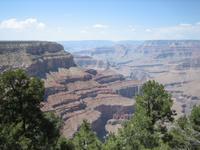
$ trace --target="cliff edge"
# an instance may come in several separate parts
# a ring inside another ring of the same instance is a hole
[[[48,73],[51,71],[57,71],[59,67],[60,68],[69,68],[73,66],[75,66],[75,64],[73,60],[73,56],[69,53],[65,51],[64,50],[63,46],[55,42],[32,41],[31,41],[1,41],[0,44],[0,72],[10,69],[23,68],[27,70],[30,75],[32,75],[40,77],[45,77],[46,73]]]

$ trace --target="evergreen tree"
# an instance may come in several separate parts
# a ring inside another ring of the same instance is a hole
[[[7,150],[21,150],[25,149],[34,150],[42,150],[40,149],[49,150],[54,149],[60,137],[59,128],[60,130],[61,124],[60,120],[52,113],[43,113],[40,109],[40,103],[43,99],[44,91],[44,86],[43,82],[39,79],[27,76],[27,74],[22,70],[15,70],[6,72],[0,75],[0,149]]]
[[[171,109],[171,107],[173,103],[171,97],[171,95],[166,92],[163,85],[160,84],[154,81],[149,81],[143,85],[141,92],[141,94],[136,98],[135,111],[133,118],[129,121],[127,121],[115,139],[111,139],[114,140],[112,141],[107,142],[107,144],[114,143],[116,143],[111,146],[114,147],[114,145],[116,149],[126,149],[130,150],[135,149],[133,150],[148,149],[158,149],[162,147],[164,149],[169,149],[168,145],[167,145],[163,142],[162,137],[164,137],[167,131],[167,129],[165,123],[168,122],[172,122],[173,120],[173,112]]]
[[[73,142],[76,150],[101,150],[101,143],[98,139],[95,134],[91,129],[91,127],[89,123],[88,123],[85,119],[79,129],[79,130],[75,135],[73,139]]]
[[[198,122],[200,118],[200,106],[195,106],[192,110],[190,115],[188,117],[184,116],[178,119],[174,125],[169,132],[167,138],[163,140],[165,140],[168,143],[171,148],[183,150],[181,149],[198,150],[200,149],[200,135],[199,126]]]
[[[158,121],[164,122],[167,121],[172,121],[173,119],[173,112],[171,109],[173,102],[171,98],[171,95],[165,90],[163,85],[153,80],[153,81],[150,80],[144,84],[141,91],[141,95],[139,95],[136,99],[136,109],[143,109],[146,111],[146,115],[152,119],[152,124],[154,124]]]
[[[192,126],[194,130],[200,132],[200,106],[194,106],[191,113],[190,119]]]

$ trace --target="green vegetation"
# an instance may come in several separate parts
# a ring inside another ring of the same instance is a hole
[[[127,121],[117,135],[112,134],[108,136],[104,144],[99,140],[91,129],[90,124],[86,121],[83,122],[78,131],[70,141],[60,135],[60,129],[62,125],[62,121],[52,113],[42,112],[40,109],[40,104],[43,98],[44,92],[44,85],[42,81],[36,78],[30,77],[22,70],[17,70],[15,71],[9,71],[0,75],[0,149],[5,150],[75,150],[124,150],[172,150],[200,150],[200,106],[195,106],[189,116],[184,116],[175,121],[173,117],[175,114],[171,109],[173,102],[170,94],[165,91],[164,86],[154,81],[149,81],[143,85],[141,95],[137,96],[134,115],[131,120]]]
[[[0,149],[7,150],[26,150],[24,149],[35,150],[47,149],[50,150],[60,146],[57,144],[61,137],[60,136],[59,130],[61,126],[61,121],[54,114],[50,113],[43,113],[40,109],[40,103],[43,98],[44,92],[44,85],[42,81],[36,78],[32,78],[27,76],[23,70],[18,70],[14,71],[10,71],[3,73],[0,77]]]
[[[84,120],[82,125],[80,127],[79,132],[76,133],[73,139],[73,144],[74,142],[75,148],[77,150],[101,150],[101,143],[96,136],[91,130],[90,124],[85,120]]]
[[[187,116],[184,116],[178,119],[173,128],[169,131],[168,135],[168,139],[166,140],[170,146],[176,149],[184,149],[199,150],[200,148],[200,129],[199,131],[200,123],[200,106],[195,106],[192,111],[190,116],[186,117]]]
[[[173,121],[173,117],[172,116],[173,114],[171,109],[172,103],[171,97],[164,89],[163,85],[161,85],[154,81],[148,81],[148,82],[144,84],[142,88],[141,95],[136,98],[136,104],[135,108],[136,110],[132,119],[129,121],[125,123],[124,128],[122,128],[116,138],[116,146],[111,149],[116,149],[117,147],[121,147],[121,148],[130,150],[132,149],[136,150],[143,149],[159,149],[164,147],[168,147],[163,143],[162,139],[165,135],[167,131],[166,124],[167,123],[169,123]],[[108,144],[111,143],[114,143],[109,140]],[[109,147],[106,149],[110,149]]]
[[[174,122],[173,116],[176,114],[171,110],[172,102],[171,95],[167,93],[162,85],[154,81],[149,81],[143,85],[141,94],[136,99],[136,110],[132,119],[124,124],[124,127],[120,130],[118,135],[114,136],[114,135],[110,136],[107,140],[104,147],[105,150],[119,150],[123,149],[130,150],[147,150],[151,149],[158,150],[172,150],[170,149],[179,150],[199,150],[200,148],[200,106],[195,106],[192,111],[190,116],[187,117],[185,116],[181,118]]]

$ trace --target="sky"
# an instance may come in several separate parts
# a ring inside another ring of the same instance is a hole
[[[0,40],[45,40],[52,41],[75,40],[112,40],[116,41],[121,40],[142,40],[169,39],[167,40],[176,39],[200,39],[200,0],[0,0]]]

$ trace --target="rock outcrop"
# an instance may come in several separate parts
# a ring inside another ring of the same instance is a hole
[[[23,68],[27,70],[30,75],[32,75],[41,77],[45,77],[46,73],[53,71],[57,71],[59,67],[60,68],[69,68],[73,66],[75,66],[75,64],[73,60],[73,56],[69,53],[65,52],[63,46],[54,42],[43,42],[37,41],[21,42],[11,41],[9,42],[0,42],[0,70],[2,71],[13,68]]]

